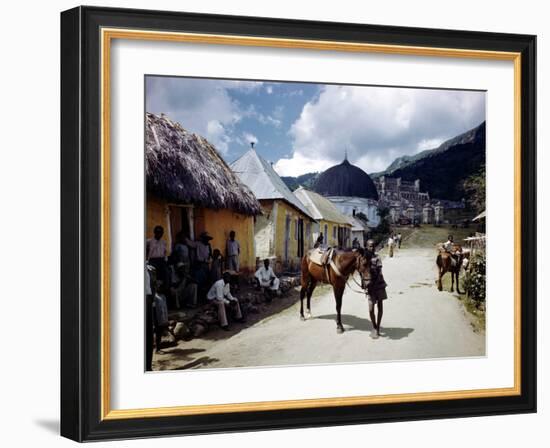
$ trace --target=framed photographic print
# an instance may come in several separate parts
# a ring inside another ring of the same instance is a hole
[[[61,435],[80,441],[536,412],[536,347],[535,36],[88,7],[80,7],[61,13],[62,324]]]

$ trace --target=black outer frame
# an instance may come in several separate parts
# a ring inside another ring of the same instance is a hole
[[[536,412],[536,96],[536,36],[479,32],[248,17],[89,7],[78,7],[61,13],[61,418],[61,435],[79,441],[290,428]],[[521,173],[522,177],[521,256],[521,395],[517,396],[335,407],[116,420],[100,420],[100,348],[101,310],[100,259],[100,100],[100,27],[242,35],[264,37],[324,40],[497,51],[521,52]]]

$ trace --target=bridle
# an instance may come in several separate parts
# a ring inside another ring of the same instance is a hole
[[[349,283],[349,276],[346,281],[346,285],[349,287],[352,292],[359,293],[365,293],[366,289],[363,285],[363,276],[361,272],[359,272],[361,279],[362,283],[361,284],[356,280],[354,275],[355,273],[354,271],[350,276],[355,284],[361,289],[360,291],[353,289],[351,285]]]

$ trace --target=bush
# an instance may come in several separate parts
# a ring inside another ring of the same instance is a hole
[[[464,280],[464,287],[469,297],[479,304],[486,301],[486,256],[484,251],[479,251],[471,257],[469,267]]]

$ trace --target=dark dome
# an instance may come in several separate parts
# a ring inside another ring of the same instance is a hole
[[[374,183],[368,174],[360,168],[353,165],[346,159],[340,164],[332,167],[320,174],[314,186],[314,191],[325,196],[340,196],[370,198],[378,201],[378,194]]]

